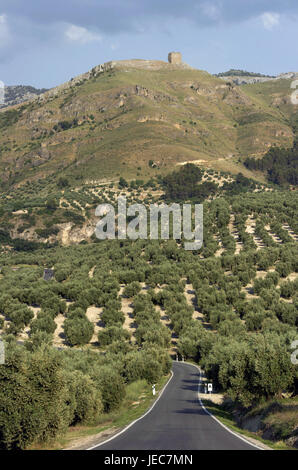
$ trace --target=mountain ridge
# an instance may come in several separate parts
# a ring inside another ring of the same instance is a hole
[[[27,101],[36,100],[42,101],[50,97],[56,96],[60,92],[78,85],[89,79],[94,77],[100,73],[118,68],[131,67],[146,70],[158,70],[168,68],[173,69],[178,68],[182,69],[197,70],[184,62],[180,65],[172,64],[159,60],[130,59],[128,60],[118,60],[105,62],[94,67],[87,72],[78,75],[63,83],[50,88],[43,88],[39,89],[29,85],[23,85],[5,86],[5,104],[0,105],[0,110],[7,107],[17,105]],[[231,81],[237,85],[253,84],[263,82],[284,79],[294,79],[298,78],[298,72],[287,72],[274,76],[264,74],[255,72],[249,72],[239,69],[231,69],[226,72],[222,72],[212,75],[225,81]]]
[[[17,105],[30,100],[34,99],[49,90],[45,88],[39,89],[29,85],[14,85],[12,86],[4,86],[4,104],[0,104],[0,109],[6,108],[8,107]]]
[[[235,85],[255,84],[255,83],[272,81],[284,79],[291,79],[293,80],[298,78],[298,72],[288,72],[282,73],[276,76],[272,76],[266,75],[259,73],[248,72],[242,70],[232,69],[226,72],[215,74],[214,76],[226,81],[232,81]]]
[[[179,163],[190,161],[220,170],[226,170],[236,174],[241,171],[248,176],[253,176],[241,163],[241,159],[250,155],[263,155],[272,145],[291,146],[293,141],[291,118],[293,111],[290,100],[290,80],[279,80],[258,84],[239,87],[211,75],[207,72],[194,69],[185,64],[177,65],[159,61],[129,60],[106,62],[71,80],[36,97],[31,101],[0,111],[0,162],[2,185],[22,184],[58,172],[74,178],[91,179],[140,176],[146,179],[153,175],[169,171]],[[153,169],[148,163],[153,160],[156,164]]]

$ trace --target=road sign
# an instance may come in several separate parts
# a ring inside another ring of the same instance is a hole
[[[156,393],[155,385],[156,384],[152,385],[152,391],[154,397]]]
[[[210,392],[211,393],[213,389],[212,383],[208,383],[208,392]]]

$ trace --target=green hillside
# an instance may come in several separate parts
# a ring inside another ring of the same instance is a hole
[[[237,173],[241,171],[247,176],[253,175],[238,160],[253,154],[263,154],[271,145],[292,146],[293,136],[289,99],[290,80],[283,80],[241,87],[237,87],[205,72],[181,66],[175,66],[161,62],[139,61],[114,62],[103,72],[97,67],[80,80],[76,79],[47,93],[38,99],[0,112],[0,164],[2,189],[21,184],[28,180],[36,180],[49,175],[67,175],[75,185],[77,181],[111,179],[121,176],[132,178],[136,176],[136,169],[144,179],[168,172],[179,162],[194,161],[206,167]],[[148,164],[151,159],[154,163],[152,169]]]
[[[100,66],[28,103],[0,111],[0,334],[5,344],[5,362],[0,371],[0,449],[66,448],[66,440],[81,432],[90,435],[124,425],[142,414],[151,403],[152,383],[159,391],[169,374],[173,357],[198,363],[216,391],[212,405],[221,417],[238,416],[243,427],[253,419],[260,420],[253,436],[271,440],[277,448],[297,448],[297,408],[298,372],[292,358],[298,323],[297,267],[297,192],[286,188],[296,158],[288,160],[297,135],[297,114],[290,100],[290,79],[244,86],[237,86],[185,65],[177,66],[153,61],[125,61]],[[203,246],[197,251],[184,250],[184,240],[100,240],[95,237],[96,207],[102,203],[116,206],[119,195],[126,197],[128,206],[135,202],[146,207],[164,202],[203,204]],[[275,179],[266,180],[266,162],[285,178],[275,185]]]

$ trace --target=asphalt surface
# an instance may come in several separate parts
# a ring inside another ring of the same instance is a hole
[[[124,432],[108,442],[98,446],[93,450],[256,450],[255,447],[245,442],[225,429],[206,412],[199,403],[198,396],[199,373],[198,369],[189,364],[173,362],[173,369],[174,375],[161,397],[150,412]]]

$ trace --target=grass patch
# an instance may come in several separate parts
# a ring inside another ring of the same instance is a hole
[[[225,425],[229,427],[229,429],[238,433],[244,436],[252,438],[266,445],[274,450],[291,450],[291,448],[281,441],[275,442],[270,441],[264,439],[257,434],[240,428],[236,424],[234,418],[231,412],[225,410],[222,406],[215,404],[209,400],[203,399],[202,401],[204,405],[208,410],[211,413]]]

